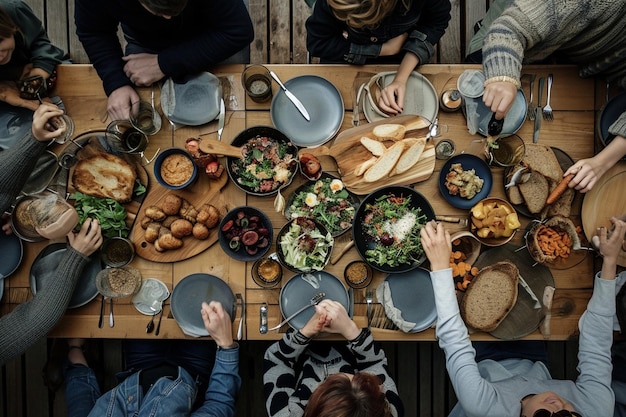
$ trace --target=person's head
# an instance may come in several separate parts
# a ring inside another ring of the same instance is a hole
[[[390,14],[395,8],[398,2],[401,1],[407,11],[410,7],[411,0],[328,0],[328,3],[336,18],[345,22],[349,26],[355,29],[371,28],[377,26],[383,18]]]
[[[0,65],[6,65],[10,60],[15,47],[15,35],[19,29],[8,14],[0,7]]]
[[[160,16],[166,18],[170,18],[179,15],[187,5],[187,0],[139,0],[143,7],[155,15]]]
[[[366,373],[358,373],[354,376],[343,373],[337,373],[330,376],[316,388],[310,397],[304,413],[304,417],[387,417],[391,415],[388,403],[382,390],[380,380],[377,376]]]
[[[574,411],[573,405],[554,392],[547,391],[542,393],[530,395],[525,397],[521,400],[521,417],[571,417],[583,417],[578,413]]]

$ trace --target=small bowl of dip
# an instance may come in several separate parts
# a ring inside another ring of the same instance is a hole
[[[351,287],[355,289],[365,288],[371,283],[373,276],[373,271],[371,267],[365,262],[361,260],[356,260],[349,263],[346,267],[344,271],[344,278],[347,284]]]
[[[198,168],[191,156],[185,150],[178,148],[169,148],[160,153],[154,163],[154,174],[159,184],[164,187],[173,190],[177,190],[186,188],[194,182],[197,176]]]
[[[279,262],[271,257],[268,257],[257,260],[253,265],[252,270],[252,276],[255,283],[261,287],[266,288],[272,288],[279,284],[282,278],[282,267]]]

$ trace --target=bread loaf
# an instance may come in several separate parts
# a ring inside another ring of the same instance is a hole
[[[99,153],[92,156],[80,160],[73,169],[72,182],[75,189],[84,194],[96,197],[113,199],[121,203],[129,202],[132,198],[136,175],[135,169],[124,160],[114,155],[107,153]]]
[[[373,130],[373,134],[378,141],[385,141],[387,140],[398,141],[404,138],[406,132],[406,128],[400,124],[382,124],[374,127]]]
[[[401,141],[404,143],[408,143],[413,142],[402,154],[395,167],[394,171],[394,175],[401,174],[405,172],[411,168],[417,163],[421,156],[423,152],[426,145],[426,140],[423,138],[416,139],[410,138],[406,138]]]
[[[381,156],[385,152],[387,148],[382,142],[372,139],[368,137],[362,137],[360,140],[361,144],[371,153],[375,156]]]
[[[532,171],[535,171],[552,180],[558,182],[562,179],[563,173],[557,158],[552,149],[548,146],[530,143],[525,143],[526,148],[525,155],[523,160]]]
[[[391,173],[402,154],[405,148],[405,144],[402,142],[397,142],[387,149],[383,155],[379,157],[377,161],[364,173],[363,178],[366,182],[373,182],[381,179],[387,176]]]
[[[490,332],[496,329],[509,313],[517,301],[519,269],[510,261],[502,261],[482,269],[469,285],[462,299],[460,309],[462,317],[467,325],[474,329]]]

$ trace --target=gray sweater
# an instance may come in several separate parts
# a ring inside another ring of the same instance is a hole
[[[46,336],[50,330],[54,327],[64,314],[71,299],[74,288],[81,275],[81,271],[88,261],[86,257],[68,245],[68,249],[63,256],[59,265],[54,279],[55,285],[48,286],[40,291],[29,301],[18,306],[10,313],[0,318],[0,365],[7,363],[23,353],[41,338]],[[0,206],[2,213],[9,208],[22,188],[34,166],[38,157],[46,148],[46,144],[35,140],[29,133],[11,148],[0,152]]]
[[[492,23],[483,45],[483,67],[487,79],[498,76],[508,76],[519,80],[522,64],[537,62],[556,52],[579,66],[580,77],[600,76],[611,82],[626,89],[626,18],[626,0],[574,0],[570,1],[554,0],[517,0],[509,7]],[[609,129],[610,133],[626,137],[626,112]]]

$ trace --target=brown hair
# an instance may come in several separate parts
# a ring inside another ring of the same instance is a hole
[[[304,417],[387,417],[391,415],[385,395],[380,389],[381,381],[377,376],[366,373],[358,373],[351,379],[345,374],[339,373],[331,375],[315,389],[310,398],[304,413]]]
[[[142,4],[155,14],[161,15],[172,16],[176,16],[180,14],[187,5],[187,0],[140,0],[141,5]]]
[[[0,41],[11,37],[15,35],[19,30],[18,26],[16,25],[8,14],[4,9],[0,8]]]
[[[412,0],[328,0],[328,4],[336,18],[347,23],[351,27],[357,29],[376,27],[382,20],[394,10],[398,2],[401,1],[407,12],[410,8]]]

